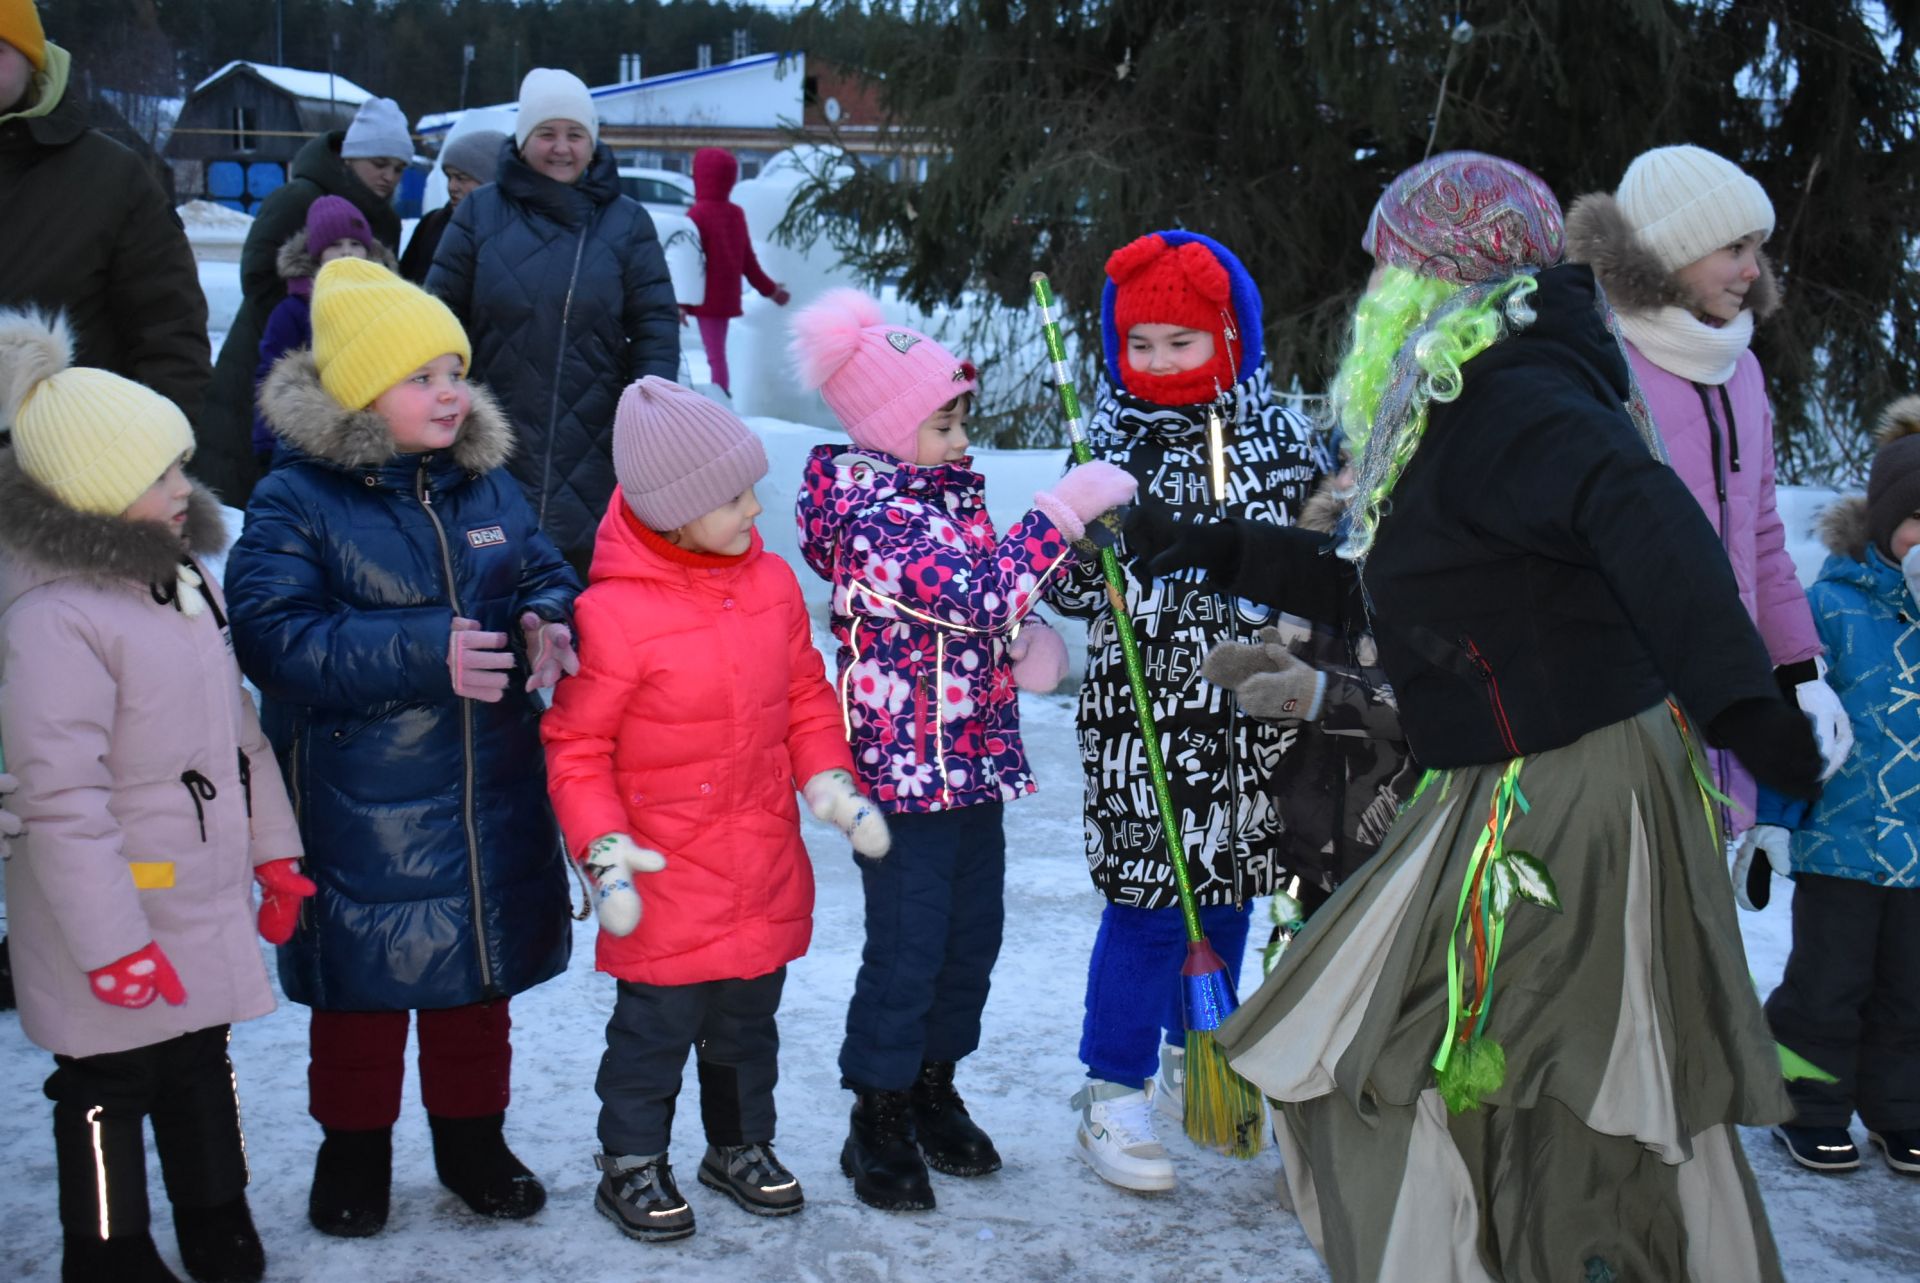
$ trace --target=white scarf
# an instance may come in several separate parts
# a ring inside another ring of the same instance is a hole
[[[1718,327],[1706,324],[1689,311],[1676,306],[1666,306],[1650,312],[1616,312],[1616,320],[1621,331],[1655,366],[1695,383],[1720,386],[1732,378],[1740,357],[1750,346],[1754,325],[1753,312],[1743,309],[1733,321]]]

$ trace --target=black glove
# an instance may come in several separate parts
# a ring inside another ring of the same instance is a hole
[[[1708,743],[1730,750],[1759,783],[1779,794],[1808,801],[1819,795],[1823,760],[1810,719],[1793,704],[1773,698],[1753,698],[1737,702],[1721,712],[1706,728]]]
[[[1186,568],[1201,568],[1209,578],[1225,583],[1233,579],[1238,570],[1241,540],[1237,527],[1229,522],[1191,522],[1179,520],[1169,506],[1143,495],[1130,509],[1122,530],[1137,570],[1144,579],[1155,579]]]

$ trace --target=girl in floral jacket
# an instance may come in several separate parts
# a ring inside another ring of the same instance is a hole
[[[854,444],[817,446],[808,459],[798,510],[803,556],[833,586],[832,622],[838,641],[838,689],[861,783],[888,816],[894,847],[883,863],[861,862],[866,904],[866,943],[840,1059],[843,1083],[858,1095],[842,1163],[863,1202],[892,1211],[933,1207],[926,1166],[957,1176],[997,1171],[1000,1158],[953,1088],[955,1063],[976,1048],[989,975],[1002,939],[1004,863],[1003,804],[1035,789],[1019,735],[1016,688],[1051,690],[1065,670],[1065,649],[1057,634],[1027,617],[1043,586],[1067,561],[1087,522],[1133,497],[1134,481],[1110,463],[1074,468],[1001,539],[986,513],[983,478],[971,466],[965,424],[977,372],[921,333],[886,323],[877,303],[854,290],[832,291],[796,318],[793,352],[802,382],[821,392]]]

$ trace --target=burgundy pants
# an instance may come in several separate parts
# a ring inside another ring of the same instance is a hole
[[[730,318],[700,316],[696,318],[710,368],[711,380],[730,395],[730,380],[726,344]]]
[[[313,1010],[310,1023],[310,1115],[323,1126],[341,1130],[373,1130],[392,1126],[400,1112],[409,1012],[342,1012]],[[418,1060],[422,1101],[429,1115],[450,1118],[483,1117],[503,1112],[509,1103],[511,1058],[509,1000],[418,1012]]]

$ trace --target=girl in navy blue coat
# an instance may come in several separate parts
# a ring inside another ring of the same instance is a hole
[[[419,1009],[420,1079],[441,1180],[479,1213],[518,1219],[539,1210],[546,1192],[503,1142],[510,1062],[508,998],[561,972],[570,954],[567,875],[547,799],[533,692],[573,665],[570,613],[580,585],[502,466],[514,439],[492,397],[464,380],[469,341],[445,305],[373,263],[342,258],[319,271],[313,297],[314,347],[284,356],[261,389],[262,407],[283,445],[282,464],[254,490],[245,532],[229,557],[227,583],[237,657],[264,695],[263,719],[288,779],[308,852],[304,870],[320,887],[279,959],[285,995],[312,1008],[309,1112],[325,1129],[308,1210],[317,1229],[344,1237],[376,1233],[387,1218],[392,1126],[398,1115],[409,1010]]]

